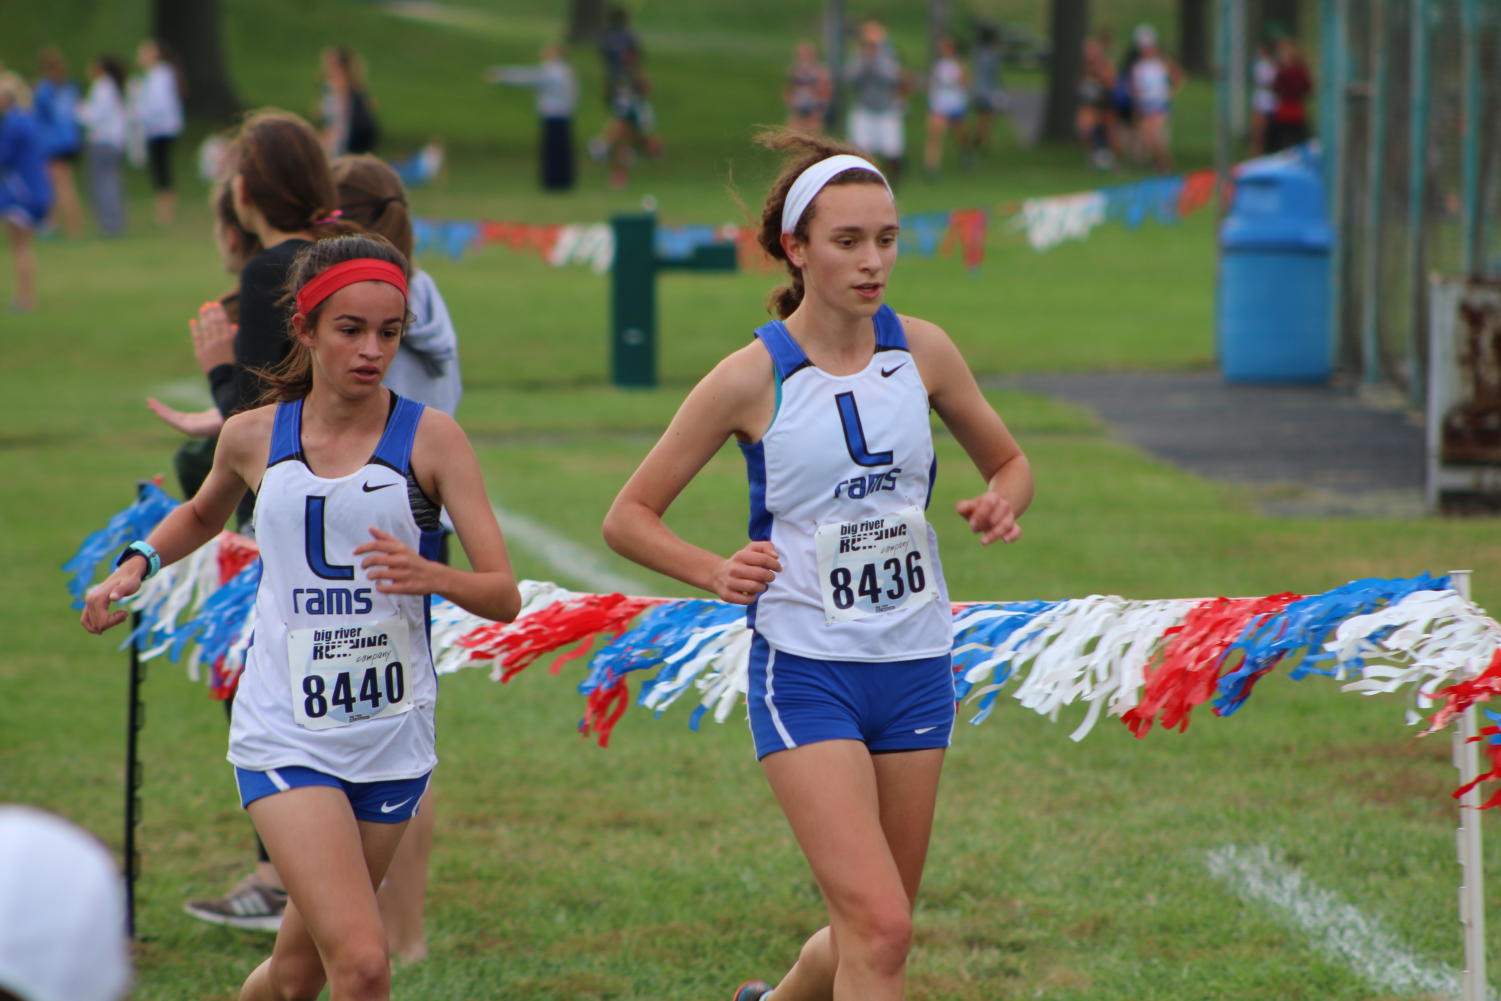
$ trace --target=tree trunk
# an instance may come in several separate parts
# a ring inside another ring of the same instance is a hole
[[[604,0],[571,0],[566,38],[571,44],[597,44],[603,36],[605,16],[605,7]]]
[[[1082,45],[1089,32],[1089,0],[1051,0],[1051,51],[1049,59],[1047,101],[1041,133],[1042,140],[1072,140],[1075,136],[1075,120],[1078,84],[1083,68]]]
[[[1179,0],[1179,60],[1186,73],[1197,76],[1207,76],[1211,71],[1209,23],[1210,17],[1208,0]]]
[[[940,40],[950,34],[950,5],[949,0],[928,0],[929,46],[929,62],[931,63],[938,58],[938,48]]]
[[[1294,38],[1299,37],[1299,21],[1300,5],[1299,0],[1263,0],[1261,7],[1262,18],[1258,31],[1258,37],[1265,37],[1269,29],[1276,28]]]
[[[222,43],[219,0],[153,0],[153,36],[164,44],[179,67],[184,88],[184,107],[189,114],[212,119],[229,119],[242,108],[227,75],[227,66]]]
[[[830,71],[833,91],[831,100],[825,114],[825,128],[832,134],[841,134],[844,116],[845,94],[844,73],[845,47],[847,32],[846,12],[844,0],[824,0],[824,57]]]

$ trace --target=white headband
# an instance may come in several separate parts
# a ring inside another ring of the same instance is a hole
[[[871,172],[881,179],[890,195],[890,186],[882,174],[873,164],[861,157],[851,154],[838,154],[812,164],[799,175],[790,187],[783,207],[781,232],[786,233],[793,232],[804,213],[816,196],[828,182],[836,176],[850,169],[863,169]]]

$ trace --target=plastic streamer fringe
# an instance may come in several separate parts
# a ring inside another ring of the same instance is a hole
[[[1286,660],[1295,681],[1317,674],[1343,682],[1340,690],[1365,695],[1401,693],[1409,700],[1408,724],[1430,717],[1427,734],[1449,725],[1461,712],[1501,694],[1501,626],[1451,588],[1447,577],[1424,575],[1358,580],[1320,594],[1142,601],[1102,595],[1057,601],[1016,601],[954,605],[955,700],[974,706],[971,722],[979,724],[993,713],[1002,694],[1055,721],[1077,706],[1084,710],[1069,736],[1080,741],[1106,715],[1118,718],[1140,738],[1153,728],[1186,729],[1194,709],[1207,702],[1216,716],[1230,716],[1247,704],[1256,684]],[[687,724],[696,731],[706,714],[723,723],[745,702],[750,638],[743,607],[706,599],[671,599],[573,592],[548,582],[522,581],[522,609],[513,623],[490,622],[434,597],[430,641],[439,674],[487,665],[494,680],[507,681],[543,657],[554,655],[552,674],[594,648],[578,690],[586,702],[578,729],[605,746],[630,703],[629,678],[641,677],[635,702],[659,716],[684,698],[693,703]],[[220,693],[232,690],[248,646],[260,565],[254,542],[225,532],[188,558],[164,569],[125,604],[140,614],[140,625],[125,641],[137,643],[143,657],[186,658],[190,677],[200,678],[203,663],[213,664],[212,685]],[[64,567],[75,603],[129,540],[143,537],[176,503],[157,487],[146,486],[135,502],[87,538]],[[1501,715],[1490,714],[1493,723],[1481,732],[1492,767],[1477,782],[1501,779]],[[1501,805],[1498,793],[1485,806]]]

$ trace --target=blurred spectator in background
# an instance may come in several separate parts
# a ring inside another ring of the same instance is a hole
[[[123,1001],[130,989],[131,975],[124,882],[109,851],[89,833],[54,815],[27,805],[0,805],[0,998],[22,1001]]]
[[[956,145],[962,150],[966,145],[964,123],[967,110],[969,89],[968,72],[960,58],[953,37],[942,37],[938,43],[938,55],[931,67],[928,84],[928,113],[924,166],[928,176],[936,176],[941,164],[945,136],[952,129]]]
[[[822,133],[832,94],[832,79],[828,67],[819,60],[816,46],[811,41],[803,40],[796,46],[794,60],[789,69],[784,95],[787,112],[787,125],[790,129],[811,134]]]
[[[1289,37],[1283,37],[1276,42],[1277,68],[1273,84],[1276,105],[1271,114],[1267,129],[1266,153],[1276,152],[1305,142],[1309,137],[1307,101],[1313,89],[1312,77],[1296,41]]]
[[[603,64],[606,102],[611,118],[603,138],[603,155],[610,164],[610,183],[617,188],[627,183],[629,166],[638,152],[657,157],[661,152],[661,142],[655,134],[654,112],[648,99],[650,85],[643,68],[643,54],[639,40],[630,26],[628,14],[623,7],[615,6],[609,12],[606,32],[600,44],[600,53]]]
[[[85,179],[90,202],[98,226],[102,234],[109,237],[119,236],[124,230],[124,200],[122,170],[126,152],[128,121],[125,99],[125,69],[122,61],[114,55],[100,55],[89,67],[90,85],[84,100],[77,110],[77,118],[84,131],[85,145]]]
[[[1254,154],[1266,153],[1267,132],[1271,117],[1277,106],[1274,84],[1277,74],[1277,66],[1273,53],[1273,41],[1263,38],[1257,45],[1255,58],[1252,67],[1252,81],[1250,131],[1251,146]]]
[[[1182,86],[1183,74],[1177,64],[1165,56],[1158,47],[1156,31],[1151,25],[1141,24],[1133,31],[1133,40],[1139,56],[1131,68],[1130,85],[1140,155],[1149,159],[1159,171],[1166,172],[1172,168],[1170,145],[1170,118],[1173,97]]]
[[[890,43],[885,29],[879,22],[867,21],[861,26],[859,51],[845,66],[845,79],[851,90],[851,104],[848,128],[850,142],[868,155],[884,160],[883,171],[893,186],[899,181],[905,148],[904,119],[905,98],[910,83]]]
[[[174,454],[174,466],[184,498],[194,496],[210,471],[219,432],[224,421],[223,416],[215,406],[196,412],[179,411],[149,396],[146,401],[148,408],[166,423],[190,437]],[[221,263],[229,274],[238,277],[247,263],[264,249],[258,237],[244,228],[234,213],[231,187],[228,182],[220,182],[213,189],[210,201],[214,214],[213,239]],[[191,318],[188,323],[196,362],[206,377],[217,362],[206,337],[207,331]],[[217,300],[230,324],[237,324],[239,316],[239,287],[237,282]]]
[[[1113,115],[1112,149],[1117,159],[1138,159],[1139,153],[1136,132],[1136,119],[1131,77],[1135,64],[1140,57],[1140,51],[1133,37],[1116,67],[1115,80],[1111,94]],[[1107,57],[1113,46],[1112,34],[1107,29],[1101,31],[1100,36]]]
[[[77,236],[81,234],[83,225],[82,210],[74,177],[74,165],[81,151],[81,134],[76,115],[80,92],[76,83],[69,78],[65,59],[59,49],[49,46],[38,55],[40,76],[33,94],[34,108],[48,162],[48,172],[54,195],[54,222],[58,222],[67,234]]]
[[[575,184],[575,164],[572,122],[578,99],[578,85],[573,69],[566,59],[563,47],[557,43],[546,43],[541,50],[541,61],[537,66],[491,67],[485,77],[493,84],[533,87],[536,91],[536,111],[540,122],[539,153],[539,177],[542,188],[549,191],[567,191]]]
[[[33,114],[30,89],[21,77],[7,71],[0,71],[0,219],[5,227],[14,258],[15,286],[11,307],[13,311],[28,311],[36,307],[36,266],[32,246],[32,234],[45,220],[51,207],[52,198],[41,134]]]
[[[183,130],[182,78],[168,52],[154,39],[146,39],[137,49],[137,63],[145,73],[133,109],[145,142],[147,160],[154,192],[155,222],[161,226],[171,225],[175,215],[175,197],[172,158],[174,141]]]
[[[995,116],[1005,109],[1007,99],[1003,79],[1003,53],[999,29],[992,23],[982,22],[976,27],[976,40],[971,59],[971,91],[974,116],[970,148],[977,151],[988,147],[990,132]]]
[[[1111,146],[1115,103],[1112,95],[1116,84],[1115,71],[1102,38],[1092,35],[1083,42],[1083,71],[1078,88],[1077,133],[1087,149],[1090,164],[1097,169],[1107,170],[1115,166]]]
[[[379,128],[372,99],[366,85],[362,60],[352,49],[342,44],[326,47],[321,54],[322,94],[319,111],[320,134],[326,154],[330,156],[375,152],[379,144]]]

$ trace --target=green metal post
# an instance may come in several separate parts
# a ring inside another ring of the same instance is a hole
[[[656,386],[656,301],[655,216],[646,215],[614,216],[611,221],[615,239],[611,292],[611,367],[613,384],[623,387],[649,388]]]
[[[693,246],[685,256],[659,257],[656,251],[656,219],[650,214],[613,217],[611,221],[615,244],[611,273],[611,367],[613,384],[620,387],[649,388],[657,386],[656,313],[656,277],[660,271],[734,271],[737,266],[737,251],[734,242],[721,241]]]
[[[1431,80],[1431,62],[1429,48],[1430,6],[1428,0],[1411,0],[1410,31],[1409,178],[1408,203],[1408,276],[1411,306],[1408,357],[1410,374],[1409,400],[1419,406],[1426,398],[1426,337],[1421,336],[1428,326],[1427,307],[1425,204],[1427,193],[1428,121]]]
[[[1461,38],[1464,81],[1463,106],[1464,129],[1462,159],[1462,204],[1463,264],[1466,275],[1476,276],[1481,272],[1481,235],[1483,231],[1480,204],[1481,105],[1482,101],[1480,65],[1480,32],[1479,0],[1461,0]]]
[[[1367,106],[1369,139],[1366,160],[1366,252],[1363,263],[1362,283],[1367,292],[1362,317],[1362,380],[1368,387],[1380,384],[1384,377],[1384,362],[1380,335],[1383,310],[1381,271],[1383,237],[1385,162],[1388,127],[1389,74],[1386,50],[1386,3],[1371,3],[1369,26],[1371,62],[1369,69],[1370,95]]]

